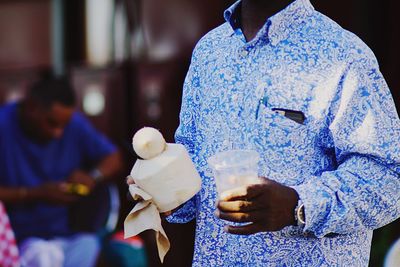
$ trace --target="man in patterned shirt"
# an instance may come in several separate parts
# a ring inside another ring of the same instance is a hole
[[[203,179],[203,185],[200,193],[166,219],[172,223],[185,223],[195,218],[197,222],[193,266],[368,266],[372,231],[398,218],[400,209],[400,122],[389,90],[380,72],[375,56],[360,39],[314,9],[309,0],[284,1],[280,0],[243,0],[235,3],[224,14],[226,22],[203,37],[196,46],[184,86],[180,125],[176,133],[176,141],[186,146]],[[227,139],[235,146],[257,150],[260,154],[259,173],[265,181],[261,184],[240,188],[219,201],[216,209],[217,196],[213,176],[207,162],[208,157],[229,147]],[[227,221],[247,224],[226,227]]]

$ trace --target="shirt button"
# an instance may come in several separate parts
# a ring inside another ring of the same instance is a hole
[[[246,57],[247,56],[249,52],[245,49],[243,49],[245,48],[241,49],[239,53],[241,55],[239,56]]]

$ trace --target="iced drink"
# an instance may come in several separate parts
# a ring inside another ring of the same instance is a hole
[[[247,185],[260,183],[260,180],[258,176],[258,167],[259,155],[256,151],[250,150],[230,150],[228,151],[220,152],[209,158],[208,162],[213,170],[217,191],[219,195],[228,190]]]

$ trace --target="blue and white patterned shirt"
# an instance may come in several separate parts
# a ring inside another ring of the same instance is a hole
[[[203,179],[202,191],[181,209],[167,219],[171,222],[184,223],[196,217],[197,223],[193,266],[368,266],[372,231],[396,219],[400,213],[400,124],[390,92],[380,72],[375,56],[360,39],[314,9],[309,0],[297,0],[269,19],[253,40],[246,42],[243,33],[237,25],[239,1],[225,12],[227,22],[207,34],[196,46],[184,87],[180,123],[176,133],[176,141],[186,146]],[[231,235],[223,231],[224,222],[214,216],[216,197],[215,182],[206,160],[215,153],[232,147],[256,149],[260,154],[259,174],[294,188],[305,205],[306,226],[302,228],[291,226],[277,232],[260,233],[248,236]],[[307,116],[304,124],[300,124],[272,111],[273,107],[301,111]]]

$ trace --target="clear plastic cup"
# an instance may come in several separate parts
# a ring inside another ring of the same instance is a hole
[[[258,175],[258,169],[259,153],[253,150],[227,150],[229,151],[220,152],[209,158],[208,163],[212,168],[216,184],[217,191],[220,197],[223,192],[224,192],[235,188],[252,184],[259,184],[261,181]]]

